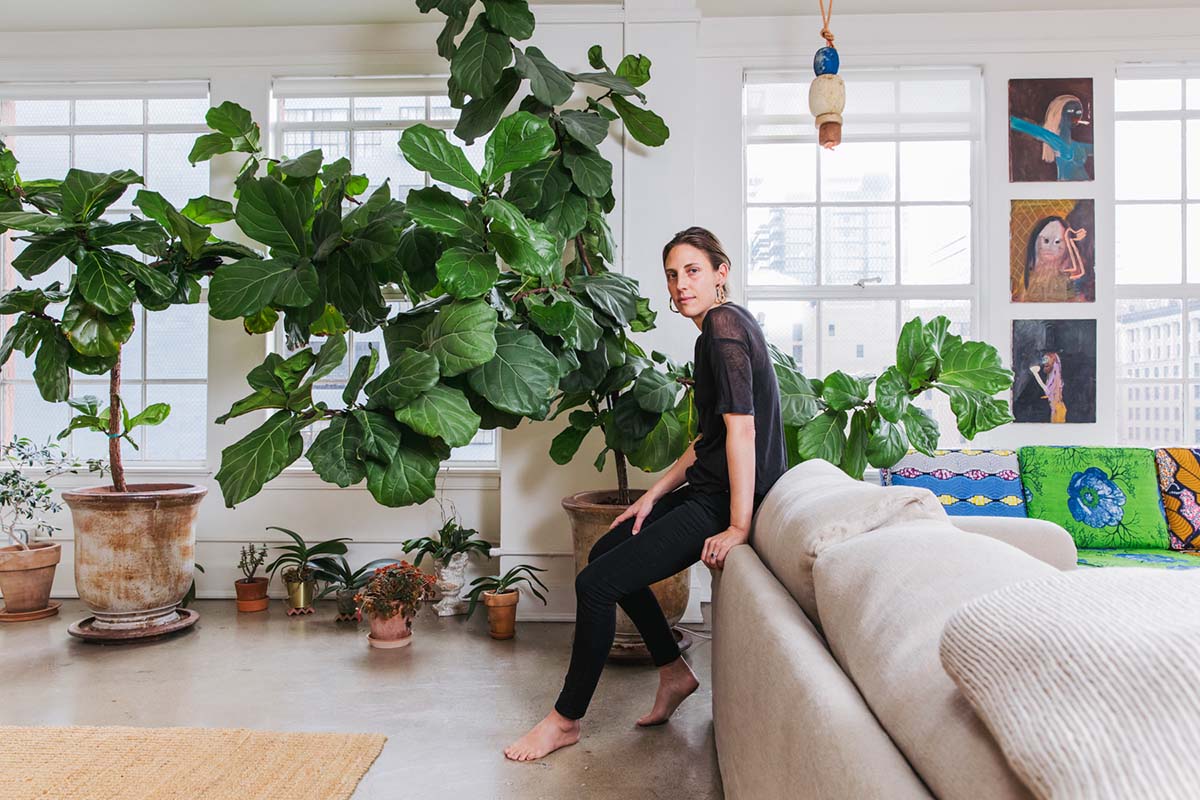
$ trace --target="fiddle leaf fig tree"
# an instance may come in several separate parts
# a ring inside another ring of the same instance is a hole
[[[997,350],[987,343],[967,340],[949,332],[950,321],[943,315],[926,322],[917,317],[903,326],[896,350],[896,361],[878,376],[854,376],[838,370],[821,380],[805,378],[789,356],[772,347],[773,362],[780,387],[784,426],[789,444],[789,459],[792,463],[817,458],[837,464],[852,477],[861,478],[868,465],[884,469],[897,463],[911,448],[931,456],[939,440],[939,425],[915,401],[931,389],[947,395],[960,433],[969,440],[980,433],[1013,421],[1007,402],[993,396],[1012,387],[1013,373],[1002,366]]]
[[[249,154],[240,174],[234,219],[244,233],[267,248],[267,258],[246,258],[220,268],[209,289],[212,314],[242,320],[248,332],[266,332],[281,318],[294,355],[273,354],[247,376],[252,392],[217,421],[269,408],[273,413],[264,424],[224,451],[217,479],[230,506],[252,496],[303,452],[303,429],[321,423],[306,455],[321,478],[343,487],[364,481],[377,502],[392,506],[420,503],[433,496],[436,473],[453,448],[467,444],[480,429],[513,428],[523,419],[546,420],[556,400],[582,406],[593,396],[619,393],[653,364],[627,334],[653,327],[654,315],[632,279],[608,270],[616,255],[606,216],[613,209],[612,164],[597,151],[614,120],[625,119],[630,134],[650,145],[664,142],[668,132],[658,115],[624,98],[642,101],[651,63],[643,56],[627,57],[614,73],[605,66],[598,47],[588,54],[594,72],[574,75],[558,68],[534,47],[522,50],[513,43],[530,37],[535,22],[524,0],[487,1],[467,31],[472,2],[457,0],[436,5],[448,16],[437,50],[450,60],[449,96],[461,113],[454,133],[466,143],[487,135],[483,164],[473,164],[445,130],[420,123],[405,128],[397,142],[403,157],[434,183],[395,200],[385,183],[360,202],[360,183],[344,160],[323,166],[320,151],[275,161],[262,154],[253,120],[230,103],[209,112],[212,133],[199,139],[192,157],[200,161],[218,152],[243,151]],[[381,326],[385,353],[366,353],[353,365],[339,408],[313,399],[312,388],[345,358],[344,331],[367,332]],[[578,83],[605,90],[586,100],[587,109],[562,109]],[[505,113],[526,80],[530,91],[513,113]],[[661,449],[682,451],[677,437],[659,438]],[[385,296],[406,297],[402,309],[390,312]]]
[[[18,351],[34,361],[33,378],[42,397],[49,402],[67,402],[76,413],[59,439],[80,428],[107,434],[114,489],[127,491],[120,446],[122,439],[137,447],[129,433],[140,426],[161,424],[170,412],[167,403],[154,403],[132,416],[120,399],[122,347],[133,337],[136,304],[153,311],[200,301],[200,278],[211,273],[226,259],[256,255],[247,247],[214,239],[207,224],[229,218],[230,205],[207,197],[195,198],[180,212],[154,191],[139,190],[133,202],[146,217],[113,222],[102,217],[132,186],[143,183],[142,177],[129,170],[100,173],[71,168],[62,180],[21,180],[16,157],[0,142],[0,231],[24,232],[16,238],[28,244],[11,265],[26,280],[33,281],[65,258],[75,267],[66,287],[56,281],[43,288],[15,288],[0,296],[0,314],[17,316],[0,344],[0,365]],[[71,398],[72,373],[109,376],[109,405],[103,409],[93,396]],[[150,258],[147,262],[130,253],[131,249]]]

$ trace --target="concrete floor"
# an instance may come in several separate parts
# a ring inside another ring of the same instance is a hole
[[[652,666],[608,665],[584,724],[582,741],[539,762],[517,763],[504,759],[502,749],[550,710],[568,664],[572,624],[519,622],[516,639],[505,642],[490,640],[482,608],[469,622],[460,617],[438,618],[427,607],[416,620],[413,646],[383,652],[367,647],[365,624],[358,629],[334,623],[332,604],[321,604],[313,617],[287,619],[282,602],[273,600],[269,612],[237,615],[233,601],[200,601],[194,606],[203,615],[193,630],[156,643],[100,647],[70,639],[66,626],[87,615],[79,601],[66,601],[58,618],[0,626],[0,670],[8,688],[0,705],[0,724],[240,727],[294,731],[380,732],[390,738],[354,796],[356,800],[433,796],[440,800],[626,798],[706,800],[723,797],[714,744],[711,716],[709,641],[697,638],[686,656],[703,683],[666,726],[640,730],[633,722],[651,706],[658,678]]]

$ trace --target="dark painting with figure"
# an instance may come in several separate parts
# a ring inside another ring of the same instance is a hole
[[[1092,117],[1093,109],[1093,84],[1090,78],[1067,79],[1014,79],[1009,81],[1009,152],[1010,182],[1047,181],[1094,181]]]
[[[1011,299],[1015,302],[1095,302],[1095,219],[1094,200],[1055,199],[1051,200],[1012,200],[1011,205],[1010,242],[1010,269]]]
[[[1014,320],[1012,334],[1013,355],[1011,364],[1014,375],[1012,411],[1016,422],[1045,423],[1091,423],[1096,421],[1096,320]]]

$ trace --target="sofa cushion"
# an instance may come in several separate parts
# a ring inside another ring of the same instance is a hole
[[[1200,550],[1200,469],[1200,450],[1181,448],[1156,449],[1155,455],[1160,492],[1172,549],[1179,550]]]
[[[1169,542],[1159,494],[1154,455],[1151,450],[1130,448],[1034,446],[1020,448],[1019,460],[1029,516],[1054,522],[1066,528],[1080,548],[1168,548]]]
[[[933,457],[912,451],[891,468],[880,470],[882,485],[913,486],[929,489],[936,496],[950,516],[984,516],[1025,517],[1026,513],[1015,450],[937,450]]]
[[[1010,764],[1040,798],[1200,798],[1200,771],[1185,753],[1200,737],[1200,687],[1189,675],[1200,658],[1200,619],[1193,610],[1200,593],[1200,574],[1130,570],[1080,570],[1009,586],[967,604],[948,621],[941,645],[942,662],[998,740]]]
[[[816,597],[825,635],[834,655],[859,688],[873,712],[937,798],[983,800],[1029,796],[971,706],[941,667],[938,648],[944,623],[962,603],[1012,582],[1058,573],[1053,567],[994,539],[962,531],[946,523],[922,521],[884,528],[829,548],[818,556],[814,571]]]
[[[1019,549],[1060,570],[1074,569],[1077,565],[1077,549],[1072,538],[1061,526],[1042,520],[1025,518],[977,517],[957,517],[952,520],[953,524],[960,529],[994,538]]]
[[[795,466],[777,481],[761,503],[754,519],[750,543],[766,566],[785,587],[813,622],[820,625],[812,584],[813,562],[826,548],[855,536],[895,522],[924,519],[944,522],[948,519],[939,502],[927,490],[910,487],[883,487],[851,478],[834,465],[822,460],[811,460]]]
[[[1181,552],[1159,549],[1085,549],[1078,549],[1078,564],[1082,567],[1137,567],[1155,569],[1177,570],[1200,569],[1200,553],[1190,552]]]

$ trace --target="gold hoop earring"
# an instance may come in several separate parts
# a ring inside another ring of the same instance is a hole
[[[673,297],[669,297],[669,307],[672,313],[680,313],[679,309],[675,306]]]
[[[726,290],[724,284],[720,284],[717,288],[717,294],[716,299],[718,304],[723,304],[727,302],[727,295]]]

